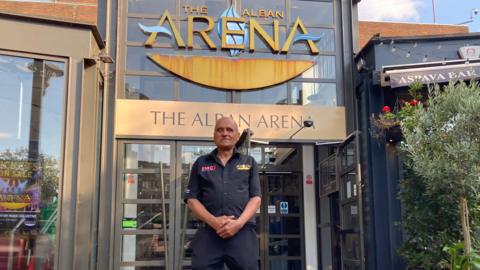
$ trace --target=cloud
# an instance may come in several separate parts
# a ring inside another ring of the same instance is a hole
[[[421,4],[419,0],[363,0],[359,3],[358,8],[359,16],[360,20],[383,21],[385,20],[390,21],[419,21],[420,18],[419,11]]]

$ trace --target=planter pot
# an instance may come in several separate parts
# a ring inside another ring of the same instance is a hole
[[[387,142],[395,144],[403,139],[403,134],[400,125],[396,125],[387,129],[385,133],[385,137]]]

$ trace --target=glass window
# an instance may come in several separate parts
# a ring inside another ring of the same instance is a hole
[[[215,90],[207,87],[203,87],[199,85],[185,81],[186,80],[180,80],[180,84],[179,95],[181,101],[204,102],[225,103],[231,101],[231,92],[222,90]]]
[[[254,40],[255,50],[269,51],[272,49],[271,48],[268,44],[260,35],[257,31],[255,31]],[[280,50],[285,42],[287,35],[285,26],[279,26],[278,32],[279,48]],[[274,36],[274,28],[272,24],[263,24],[261,26],[272,40],[273,40]],[[274,56],[266,54],[267,58],[271,58]],[[249,44],[247,44],[247,47],[249,47]],[[251,38],[253,37],[248,37]],[[279,55],[282,56],[284,55]]]
[[[287,175],[277,176],[273,175],[268,177],[268,193],[282,193],[297,194],[301,191],[300,184],[301,186],[300,179],[294,175]],[[298,202],[295,204],[298,205]]]
[[[291,234],[296,235],[300,234],[301,223],[299,217],[288,217],[274,216],[270,216],[269,219],[269,234],[271,235],[286,234],[290,235]]]
[[[165,267],[163,266],[153,266],[149,267],[145,266],[135,267],[131,266],[127,266],[125,267],[121,267],[120,270],[165,270]]]
[[[289,196],[285,195],[270,195],[269,198],[269,205],[275,205],[280,209],[282,204],[287,205],[280,212],[280,214],[299,214],[301,209],[300,200],[299,196],[293,195]]]
[[[259,90],[245,91],[240,92],[240,103],[259,104],[287,104],[287,89],[286,84],[283,84],[272,87]]]
[[[182,19],[186,19],[187,16],[192,15],[196,15],[199,13],[192,12],[192,8],[207,7],[207,14],[200,14],[203,15],[210,16],[215,20],[222,14],[227,7],[225,0],[193,0],[195,1],[189,0],[180,0],[180,15]]]
[[[55,2],[55,0],[14,0],[12,1],[21,2],[37,2],[50,3]]]
[[[11,263],[15,263],[15,269],[27,269],[27,265],[34,261],[38,268],[54,267],[54,260],[56,249],[56,227],[58,208],[58,191],[61,167],[61,148],[64,104],[65,82],[65,63],[20,57],[0,55],[0,115],[7,116],[2,118],[0,129],[0,204],[0,245],[13,250]],[[2,256],[8,257],[8,253],[2,252]],[[2,266],[7,266],[7,258]],[[26,258],[31,255],[29,260],[18,258]],[[10,232],[13,236],[9,237]]]
[[[262,164],[262,148],[260,147],[252,147],[250,150],[250,151],[249,155],[253,157],[257,163],[258,164]]]
[[[163,229],[163,218],[165,217],[165,221],[168,227],[169,221],[169,211],[170,207],[166,203],[165,214],[163,216],[162,209],[162,204],[145,204],[123,204],[124,214],[121,221],[128,221],[126,222],[122,222],[122,228],[126,230],[136,229],[138,230],[142,230]],[[128,253],[128,252],[125,248],[123,254]]]
[[[299,78],[324,79],[335,79],[336,75],[335,56],[329,56],[321,55],[317,56],[305,55],[293,54],[289,55],[289,59],[299,59],[315,61],[317,63],[313,67],[299,75]]]
[[[150,54],[160,54],[164,55],[185,56],[189,55],[222,56],[227,55],[227,51],[216,50],[218,51],[205,50],[199,49],[189,50],[165,48],[152,48],[129,46],[127,48],[127,52],[126,67],[128,71],[144,71],[163,72],[167,74],[172,74],[155,63],[147,56]]]
[[[197,55],[199,54],[201,48],[204,50],[207,55],[212,55],[215,51],[210,49],[207,44],[203,39],[198,32],[194,32],[193,37],[193,51],[190,51],[190,54]],[[221,39],[217,32],[217,23],[214,23],[213,29],[206,34],[210,39],[212,43],[216,46],[217,50],[221,50]],[[182,21],[180,24],[180,30],[179,30],[186,45],[188,45],[187,32],[188,34],[188,25],[187,21]],[[193,30],[195,31],[207,29],[208,23],[204,20],[195,20],[193,24]],[[189,51],[183,50],[182,55]]]
[[[316,1],[291,1],[291,16],[292,20],[299,17],[305,25],[314,25],[325,24],[330,25],[334,23],[333,18],[333,5],[332,3]]]
[[[169,72],[158,65],[151,60],[147,55],[155,53],[166,54],[174,54],[172,49],[154,49],[142,47],[128,47],[127,50],[126,69],[130,71],[134,70],[137,71],[144,71],[165,72],[166,74],[170,74]]]
[[[164,169],[170,169],[170,145],[140,144],[126,144],[125,149],[125,169],[159,169],[161,163]]]
[[[139,25],[146,26],[154,26],[158,25],[159,19],[128,18],[127,29],[127,41],[134,42],[144,42],[149,38],[149,33],[144,33]],[[161,43],[170,44],[169,38],[165,37],[166,38],[161,38],[159,33],[159,37],[157,37],[157,42]],[[170,30],[170,27],[168,23],[164,23],[163,27],[165,27]]]
[[[360,242],[359,235],[357,234],[346,234],[344,237],[344,251],[345,249],[344,254],[345,258],[350,260],[355,259],[359,259],[360,257],[360,250],[359,245],[360,247]]]
[[[242,0],[242,8],[239,14],[245,16],[253,18],[259,21],[260,23],[271,22],[275,19],[279,20],[280,23],[282,23],[286,20],[287,16],[286,11],[285,1],[273,0],[264,0],[260,1],[256,0]]]
[[[333,52],[335,48],[334,35],[334,30],[332,29],[319,28],[307,27],[308,34],[319,36],[322,38],[319,41],[315,42],[316,46],[320,52]],[[295,53],[310,54],[310,49],[306,41],[299,41],[295,43],[292,42],[291,47],[290,45],[289,53]],[[295,37],[301,33],[297,30]],[[291,29],[289,29],[288,34],[290,33]]]
[[[164,241],[162,234],[156,234],[152,235],[124,235],[122,238],[122,243],[124,244],[122,261],[163,261],[165,256],[165,247],[166,241]]]
[[[152,173],[143,173],[137,174],[129,173],[123,175],[124,183],[124,199],[162,199],[161,194],[161,175]],[[164,190],[166,199],[170,198],[169,185],[166,184]],[[169,175],[164,173],[164,179],[168,179]],[[135,189],[130,187],[135,184]]]
[[[140,13],[159,14],[160,17],[165,10],[168,10],[172,16],[176,16],[176,1],[172,0],[164,1],[165,0],[160,1],[156,0],[128,0],[128,13]]]
[[[270,264],[269,270],[285,269],[294,270],[298,270],[302,269],[302,261],[300,260],[289,260],[275,259],[271,259],[269,264]]]
[[[298,238],[270,238],[269,241],[269,255],[272,256],[301,256],[301,252],[302,246],[301,240]]]
[[[130,99],[157,100],[174,100],[174,77],[162,77],[140,76],[126,76],[125,89],[125,98]]]
[[[336,83],[319,83],[297,82],[291,83],[292,93],[292,103],[302,105],[310,105],[333,106],[337,105]]]

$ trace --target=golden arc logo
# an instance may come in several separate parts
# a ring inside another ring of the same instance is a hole
[[[265,41],[266,46],[270,48],[273,54],[288,53],[290,46],[295,43],[302,42],[312,54],[319,54],[318,49],[315,44],[323,36],[309,34],[300,18],[297,18],[283,45],[280,44],[279,31],[279,21],[274,19],[272,25],[272,36],[268,33],[259,22],[252,18],[248,19],[239,15],[234,1],[220,16],[215,27],[214,17],[204,15],[208,13],[207,6],[195,10],[203,15],[189,15],[187,23],[187,43],[185,43],[169,12],[165,10],[156,26],[147,26],[139,24],[140,29],[149,36],[145,43],[146,48],[154,47],[157,38],[160,33],[163,38],[168,37],[174,41],[179,49],[194,49],[194,35],[198,35],[210,50],[217,50],[217,45],[211,39],[211,32],[216,32],[221,41],[221,49],[230,51],[230,58],[221,57],[187,56],[152,54],[146,54],[154,63],[184,79],[206,86],[223,89],[234,90],[248,90],[262,88],[282,83],[299,75],[313,66],[315,61],[301,60],[243,59],[238,56],[247,49],[251,53],[255,51],[255,37],[257,36]],[[193,25],[199,21],[207,24],[206,28],[200,30]],[[277,16],[270,12],[264,14],[271,14],[272,18]],[[164,27],[163,24],[168,24],[169,28]],[[282,13],[278,13],[278,17],[282,17]],[[250,14],[248,11],[243,14]],[[191,9],[185,8],[186,11]]]
[[[242,90],[256,89],[279,84],[295,77],[312,67],[315,63],[314,61],[302,60],[285,60],[263,59],[235,59],[216,57],[192,56],[180,56],[153,54],[148,56],[150,59],[163,68],[183,78],[202,85],[223,89]]]

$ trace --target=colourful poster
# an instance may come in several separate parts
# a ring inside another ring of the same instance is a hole
[[[40,197],[41,193],[40,184],[42,176],[35,163],[26,161],[10,160],[0,160],[0,219],[4,220],[13,220],[21,218],[26,218],[31,225],[35,225],[37,216],[40,212]]]

